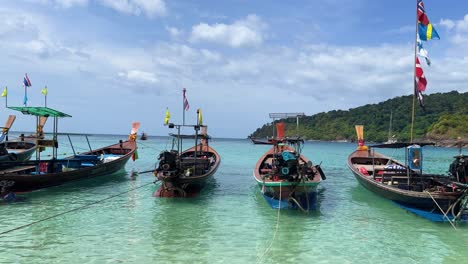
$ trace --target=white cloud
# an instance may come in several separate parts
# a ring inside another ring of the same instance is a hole
[[[441,19],[439,23],[440,25],[445,26],[448,30],[452,30],[455,26],[455,22],[453,20],[447,19]]]
[[[166,27],[166,29],[169,33],[171,36],[171,37],[175,38],[179,37],[182,33],[182,31],[177,28],[173,27]]]
[[[59,5],[64,8],[69,8],[75,6],[85,6],[88,4],[88,0],[55,0],[55,2],[58,6]]]
[[[84,6],[88,5],[89,1],[90,0],[27,0],[28,2],[40,4],[49,4],[54,5],[58,7],[65,8],[70,8],[76,6]]]
[[[466,15],[465,15],[463,19],[454,21],[455,20],[447,19],[441,19],[439,23],[439,24],[444,26],[447,27],[448,30],[452,30],[453,29],[459,32],[468,32],[468,14]]]
[[[128,81],[133,82],[148,83],[153,84],[158,82],[158,80],[155,75],[156,74],[148,72],[137,70],[132,70],[124,72],[119,72],[118,75]]]
[[[122,13],[133,15],[139,15],[143,14],[151,18],[158,16],[163,16],[167,13],[165,2],[162,0],[98,0],[101,4]]]
[[[441,19],[440,23],[439,24],[446,27],[449,31],[452,31],[451,36],[451,41],[456,45],[458,45],[463,46],[468,44],[468,14],[466,14],[463,19],[459,20]]]
[[[237,48],[243,46],[255,46],[259,45],[263,42],[264,38],[262,30],[266,27],[259,17],[255,15],[248,15],[245,19],[236,21],[232,24],[228,24],[218,23],[211,25],[205,23],[201,23],[192,27],[192,31],[190,41],[195,42],[204,42],[202,41],[224,44]]]
[[[118,12],[130,15],[144,15],[150,18],[153,18],[157,16],[163,16],[167,13],[167,9],[164,0],[26,0],[33,3],[53,5],[59,7],[63,8],[82,7],[87,6],[90,2],[94,1],[104,6],[112,9]]]

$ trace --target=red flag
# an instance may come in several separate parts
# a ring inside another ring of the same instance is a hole
[[[424,5],[422,0],[418,0],[417,2],[418,8],[417,7],[418,22],[426,26],[430,23],[428,18],[425,12],[425,10]]]
[[[416,56],[416,61],[415,70],[416,74],[415,78],[419,93],[425,91],[427,85],[427,81],[424,75],[424,73],[419,61],[419,60]]]

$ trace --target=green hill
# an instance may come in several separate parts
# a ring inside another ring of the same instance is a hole
[[[377,104],[370,104],[348,110],[335,110],[301,118],[298,132],[296,132],[296,119],[281,120],[286,123],[286,135],[290,136],[298,134],[309,140],[352,140],[356,139],[354,125],[365,125],[365,141],[383,142],[388,139],[390,117],[391,111],[393,114],[392,131],[399,141],[409,140],[410,136],[412,102],[413,102],[413,95],[397,97]],[[417,105],[414,128],[414,138],[425,139],[455,139],[459,137],[464,139],[468,138],[468,92],[462,93],[454,91],[446,93],[436,93],[425,96],[425,112]],[[272,136],[271,124],[266,124],[252,133],[251,137],[263,137]]]

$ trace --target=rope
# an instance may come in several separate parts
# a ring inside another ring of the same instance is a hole
[[[289,196],[289,200],[293,201],[298,207],[302,212],[307,213],[308,213],[308,210],[305,210],[295,198],[291,196],[290,198]]]
[[[143,147],[144,147],[154,150],[158,151],[159,152],[163,151],[158,148],[152,147],[147,144],[145,144],[140,141],[138,141],[139,149],[142,145],[143,146],[141,149],[145,149]]]
[[[274,234],[269,246],[267,248],[264,252],[260,257],[257,262],[258,263],[262,262],[261,261],[264,257],[270,250],[276,237],[277,232],[279,228],[279,224],[281,205],[282,188],[281,181],[280,182],[280,187],[279,198],[278,207],[277,220]]]
[[[38,220],[18,227],[2,232],[0,232],[0,236],[10,233],[14,231],[18,230],[37,224],[45,221],[51,219],[56,218],[63,215],[76,211],[83,209],[92,205],[94,205],[105,201],[130,192],[144,187],[148,185],[153,184],[153,182],[151,182],[142,185],[138,187],[130,189],[130,190],[116,194],[100,200],[93,202],[87,204],[67,211]]]
[[[431,198],[432,199],[439,209],[444,215],[444,216],[449,222],[456,231],[457,229],[450,219],[448,217],[446,213],[439,205],[432,195],[431,194],[430,192],[426,191],[424,192],[428,193]]]
[[[465,190],[458,200],[457,200],[453,206],[452,211],[452,215],[455,216],[455,217],[455,221],[459,219],[462,215],[462,214],[465,210],[468,202],[468,199],[465,198],[466,194],[468,190],[466,188]],[[454,212],[454,211],[456,204],[461,202],[463,199],[463,204],[460,205],[459,212],[455,215]]]

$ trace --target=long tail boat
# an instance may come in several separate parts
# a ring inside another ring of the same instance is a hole
[[[57,126],[58,118],[71,117],[70,115],[64,113],[48,107],[9,107],[10,109],[19,111],[25,114],[36,116],[38,122],[41,116],[54,117],[54,123],[52,139],[36,139],[38,148],[52,147],[52,159],[45,160],[41,158],[41,151],[36,151],[36,160],[24,161],[22,162],[18,161],[4,162],[0,163],[0,187],[5,188],[12,192],[26,192],[63,184],[72,181],[106,175],[109,175],[124,168],[125,164],[135,152],[137,148],[136,139],[136,134],[139,127],[139,123],[133,123],[132,130],[128,139],[106,147],[92,150],[79,154],[75,154],[69,157],[63,158],[57,158],[58,137]],[[89,141],[86,135],[86,137],[89,146]],[[73,153],[75,151],[72,144]]]
[[[255,180],[260,188],[265,199],[272,208],[279,209],[299,209],[303,211],[308,211],[316,208],[317,186],[325,177],[320,165],[313,165],[310,160],[300,153],[304,142],[300,137],[290,138],[284,137],[284,123],[277,123],[277,136],[271,140],[273,146],[261,157],[256,164],[253,174]]]
[[[250,139],[253,144],[260,145],[271,145],[274,143],[269,139],[260,139],[252,137],[250,137]]]
[[[356,126],[356,130],[358,134],[358,148],[348,158],[348,166],[360,184],[369,190],[379,195],[395,202],[399,205],[410,211],[434,221],[445,221],[458,220],[465,216],[465,210],[468,202],[467,200],[468,186],[466,182],[467,171],[464,175],[458,175],[456,176],[463,181],[444,175],[423,174],[422,146],[427,145],[433,145],[433,143],[407,143],[403,142],[399,143],[365,146],[363,138],[363,126]],[[405,149],[405,161],[401,162],[389,157],[375,151],[376,148]]]
[[[169,134],[172,138],[172,149],[161,152],[158,158],[159,163],[154,173],[157,180],[161,181],[161,185],[153,196],[160,197],[191,197],[197,195],[216,172],[221,162],[221,157],[209,144],[210,137],[207,133],[207,126],[201,125],[201,112],[197,110],[198,117],[196,125],[176,125],[172,123],[168,123],[169,128],[177,128],[177,134]],[[181,134],[181,128],[189,127],[194,129],[195,134],[189,135],[185,135]],[[184,140],[188,140],[194,142],[193,146],[184,150],[183,145]]]
[[[32,142],[26,142],[22,139],[23,140],[8,140],[8,133],[14,122],[17,116],[14,115],[9,115],[4,127],[1,127],[2,131],[0,137],[0,162],[9,161],[25,161],[30,159],[33,154],[36,150],[36,144]]]

